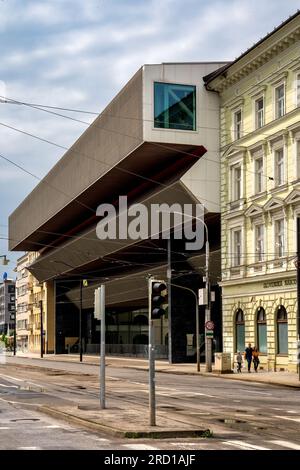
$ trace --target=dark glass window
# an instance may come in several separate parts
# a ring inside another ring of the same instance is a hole
[[[236,351],[244,351],[245,347],[245,331],[244,314],[242,310],[241,309],[237,309],[235,316],[236,336]]]
[[[257,311],[257,346],[258,350],[262,353],[267,353],[267,329],[266,314],[264,308],[260,307],[259,307]]]
[[[288,325],[287,314],[286,310],[284,306],[279,306],[277,310],[277,353],[280,354],[288,354]]]
[[[187,130],[196,130],[196,86],[173,84],[154,82],[154,127],[159,128]]]

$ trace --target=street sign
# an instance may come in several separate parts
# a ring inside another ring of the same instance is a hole
[[[214,329],[214,322],[212,321],[207,321],[205,324],[205,326],[206,330],[213,331]]]
[[[205,288],[200,288],[202,289],[198,289],[198,305],[207,305],[207,292]]]
[[[209,338],[213,338],[214,332],[211,330],[207,330],[206,329],[205,336]]]
[[[84,279],[82,282],[83,286],[86,287],[88,286],[88,280]]]

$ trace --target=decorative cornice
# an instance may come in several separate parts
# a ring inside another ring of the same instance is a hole
[[[218,77],[218,80],[214,86],[214,90],[221,92],[233,85],[240,80],[255,70],[256,70],[281,52],[285,50],[292,44],[299,40],[300,36],[300,27],[298,26],[283,38],[279,39],[276,43],[271,45],[259,54],[254,58],[249,60],[249,62],[243,65],[237,70],[233,74],[226,77]]]

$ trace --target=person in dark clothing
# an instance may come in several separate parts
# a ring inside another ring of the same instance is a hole
[[[252,372],[251,371],[251,364],[252,360],[253,350],[251,346],[251,343],[249,343],[247,348],[245,350],[244,356],[248,364],[248,373]]]

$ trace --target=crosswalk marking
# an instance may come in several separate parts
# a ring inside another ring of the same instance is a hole
[[[293,443],[288,441],[278,440],[273,440],[268,442],[279,446],[280,446],[295,450],[300,450],[300,445],[298,444]]]
[[[156,447],[150,446],[145,444],[125,444],[122,446],[132,450],[160,450]]]
[[[223,444],[235,447],[241,448],[247,450],[270,450],[270,449],[265,447],[254,445],[243,441],[235,440],[237,441],[229,440],[227,441],[223,441]]]

